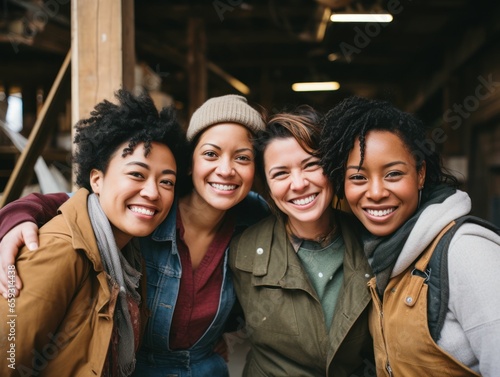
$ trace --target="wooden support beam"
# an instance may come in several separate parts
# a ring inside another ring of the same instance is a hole
[[[47,129],[48,125],[47,117],[54,103],[54,98],[61,89],[61,82],[69,73],[70,60],[73,62],[71,75],[72,99],[72,123],[74,124],[81,118],[88,117],[95,105],[105,99],[114,101],[114,92],[121,88],[132,90],[134,86],[135,53],[134,20],[134,5],[133,0],[88,0],[84,2],[72,0],[71,8],[72,16],[72,47],[65,60],[41,110],[31,133],[26,147],[20,157],[8,182],[0,204],[2,206],[18,198],[31,175],[35,163],[51,134]]]
[[[59,93],[63,86],[61,82],[69,77],[69,71],[71,56],[71,52],[68,53],[51,88],[44,104],[41,109],[38,117],[28,139],[26,147],[22,152],[16,164],[7,184],[0,202],[0,208],[14,200],[18,199],[23,189],[27,184],[31,176],[37,159],[45,146],[47,141],[51,134],[48,129],[52,125],[46,122],[47,115],[51,112],[54,103],[54,99]]]
[[[0,93],[2,93],[3,91],[3,95],[0,94],[0,121],[1,121],[5,122],[7,113],[9,92],[10,88],[9,88],[8,84],[0,80]]]
[[[230,74],[226,72],[214,63],[207,61],[207,66],[209,70],[220,77],[241,93],[245,95],[250,95],[250,88],[245,84]]]
[[[82,1],[72,0],[71,8],[72,16],[72,123],[75,124],[79,120],[88,116],[96,104],[105,99],[114,102],[114,92],[121,88],[132,90],[134,86],[135,48],[134,4],[133,0],[90,0]]]
[[[89,117],[95,105],[104,100],[115,101],[114,93],[121,88],[133,90],[135,83],[135,41],[134,0],[87,0],[83,1],[71,0],[72,22],[72,59],[73,63],[72,74],[72,125],[81,119]],[[74,129],[72,129],[72,140],[74,137]]]
[[[147,42],[141,46],[141,50],[144,51],[160,60],[166,59],[170,62],[183,68],[186,69],[190,82],[189,87],[193,86],[193,90],[196,90],[197,85],[201,85],[190,73],[191,65],[188,65],[188,59],[203,59],[206,63],[206,69],[210,72],[218,76],[246,96],[251,92],[249,87],[231,74],[226,71],[212,61],[206,59],[206,54],[201,55],[200,51],[196,52],[190,50],[187,56],[179,51],[179,49],[170,45],[165,45],[163,40],[157,36],[148,35],[142,31],[137,31],[138,39],[147,40]],[[283,63],[289,63],[290,60],[283,59]],[[203,103],[206,99],[205,97],[198,106]],[[197,106],[193,106],[195,110]]]
[[[21,133],[24,137],[28,138],[34,125],[36,121],[37,115],[37,90],[36,85],[33,85],[33,83],[26,83],[21,86],[22,104],[22,128]]]

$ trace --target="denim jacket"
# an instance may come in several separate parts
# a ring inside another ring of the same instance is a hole
[[[190,348],[186,350],[170,350],[169,346],[170,330],[180,284],[182,268],[176,240],[176,223],[177,201],[172,208],[168,216],[152,235],[141,239],[141,251],[146,263],[147,285],[147,305],[151,312],[138,356],[136,369],[134,375],[139,376],[177,376],[181,377],[208,376],[228,376],[227,366],[222,357],[213,352],[214,345],[220,338],[224,331],[226,321],[236,300],[231,273],[228,268],[228,248],[225,252],[223,278],[218,310],[213,322],[202,337]],[[235,212],[236,221],[234,235],[239,233],[268,214],[268,207],[264,200],[255,193],[251,192],[244,200],[231,210]]]

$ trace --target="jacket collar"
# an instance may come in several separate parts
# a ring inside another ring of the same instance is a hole
[[[150,237],[155,241],[160,241],[158,242],[167,241],[175,242],[176,236],[176,219],[178,207],[178,198],[176,198],[173,203],[171,208],[167,216],[163,221],[154,231]],[[175,253],[178,251],[174,248],[172,251]]]
[[[366,274],[371,275],[372,271],[366,258],[360,241],[361,239],[361,232],[360,223],[350,214],[339,211],[336,211],[336,220],[337,224],[340,224],[341,233],[344,241],[346,257],[344,259],[344,272],[356,272],[366,278]]]
[[[268,211],[267,203],[257,194],[251,191],[240,203],[230,210],[235,215],[235,226],[234,231],[236,235],[243,230],[259,221]],[[166,218],[155,230],[150,237],[155,241],[170,241],[175,243],[176,237],[176,219],[178,207],[178,199],[177,196]],[[174,247],[171,252],[177,253],[177,251]]]
[[[88,213],[87,198],[90,193],[87,189],[81,188],[67,201],[59,208],[58,212],[62,215],[70,233],[69,235],[74,249],[77,250],[82,250],[93,264],[95,271],[103,271],[103,266]]]
[[[236,256],[235,267],[239,269],[253,274],[252,282],[256,287],[265,285],[293,289],[303,289],[316,296],[301,265],[300,261],[293,248],[288,238],[285,227],[281,220],[271,216],[259,224],[259,231],[250,235],[245,241],[252,240],[251,244],[254,249],[254,254],[240,253]],[[350,215],[336,210],[336,223],[339,224],[345,247],[344,274],[360,280],[362,284],[366,284],[365,279],[371,274],[371,270],[361,248],[358,233],[354,231],[357,227],[355,222]]]
[[[235,262],[235,267],[239,269],[252,273],[252,284],[255,286],[269,286],[280,287],[284,289],[301,289],[309,292],[312,296],[316,297],[314,290],[310,284],[306,275],[302,268],[299,260],[288,238],[284,224],[279,220],[272,216],[262,222],[258,228],[265,231],[259,232],[258,237],[253,237],[252,245],[255,251],[249,255],[245,255],[245,253],[239,253]]]

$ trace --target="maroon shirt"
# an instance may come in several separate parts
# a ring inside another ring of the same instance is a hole
[[[121,375],[119,370],[118,355],[118,351],[120,343],[120,336],[116,324],[113,327],[112,335],[109,348],[108,349],[108,354],[100,377],[120,377]],[[134,336],[134,348],[136,352],[139,346],[140,336],[141,321],[140,314],[140,309],[138,304],[131,296],[127,294],[127,303]]]
[[[197,270],[193,271],[188,248],[184,241],[184,228],[178,210],[177,215],[177,242],[183,270],[176,307],[174,311],[170,335],[170,349],[185,349],[190,347],[201,337],[211,324],[217,313],[223,276],[223,259],[225,250],[228,246],[234,230],[234,216],[227,214],[223,225],[212,242],[205,256]],[[48,221],[57,214],[57,210],[68,198],[68,194],[31,194],[3,207],[0,211],[0,239],[12,228],[22,222],[29,221],[42,224]]]
[[[214,319],[218,309],[223,276],[223,269],[224,253],[229,244],[234,228],[233,216],[227,215],[221,228],[216,235],[197,269],[193,271],[189,250],[184,240],[184,229],[179,209],[176,220],[177,228],[177,242],[182,268],[182,274],[176,306],[174,311],[170,333],[170,349],[188,349],[197,342],[209,327]]]
[[[57,215],[57,209],[69,198],[67,194],[64,193],[50,194],[45,195],[37,193],[33,193],[4,206],[0,211],[0,239],[4,237],[7,232],[22,222],[29,221],[36,223],[40,226],[47,222]]]

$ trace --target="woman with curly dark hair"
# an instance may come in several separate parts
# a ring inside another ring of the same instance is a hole
[[[147,304],[150,311],[142,343],[137,355],[135,375],[143,377],[172,375],[187,376],[227,376],[227,347],[222,336],[225,331],[236,329],[235,321],[230,321],[236,299],[232,278],[227,265],[229,242],[233,236],[268,214],[268,208],[263,198],[251,191],[255,168],[252,138],[257,131],[264,128],[264,122],[260,113],[248,104],[246,98],[238,95],[226,95],[209,99],[197,109],[191,118],[186,136],[189,143],[184,161],[190,163],[189,174],[178,174],[176,199],[168,216],[151,235],[140,239],[141,253],[145,260],[148,287]],[[32,230],[32,240],[36,240],[36,222],[51,216],[55,208],[67,199],[67,194],[60,197],[46,195],[41,199],[36,197],[28,201],[21,199],[19,203],[12,203],[0,212],[0,233],[16,224],[13,231],[14,238],[23,233],[14,231],[27,227]],[[17,245],[2,248],[2,254],[17,250]],[[115,198],[109,197],[106,204],[112,206]],[[17,220],[5,219],[10,212]]]
[[[364,227],[363,237],[364,249],[375,275],[369,284],[373,301],[370,313],[370,330],[374,339],[377,376],[498,376],[500,372],[498,357],[500,353],[500,299],[497,284],[500,267],[500,236],[491,230],[495,228],[483,220],[468,216],[472,203],[466,193],[457,189],[457,180],[441,166],[439,154],[435,151],[422,147],[426,134],[424,124],[410,114],[400,111],[387,102],[355,98],[345,99],[325,116],[321,145],[322,163],[326,173],[334,183],[338,197],[347,201],[353,213]],[[438,243],[442,239],[448,243]]]
[[[7,301],[0,302],[1,317],[12,321],[2,321],[1,350],[9,350],[7,362],[3,360],[0,368],[2,376],[26,375],[55,376],[95,375],[102,376],[129,376],[135,368],[135,352],[138,346],[141,326],[145,324],[144,307],[139,290],[139,282],[145,290],[144,275],[141,275],[141,256],[131,238],[147,236],[167,217],[174,200],[174,189],[179,167],[175,160],[182,161],[185,146],[184,135],[172,109],[165,109],[159,113],[148,95],[136,96],[122,90],[116,93],[118,104],[105,101],[97,105],[89,118],[79,121],[76,127],[76,179],[80,189],[58,209],[59,214],[40,229],[39,252],[33,253],[25,246],[19,253],[15,269],[9,270],[13,279],[16,273],[23,274],[25,292],[16,299],[12,286]]]

